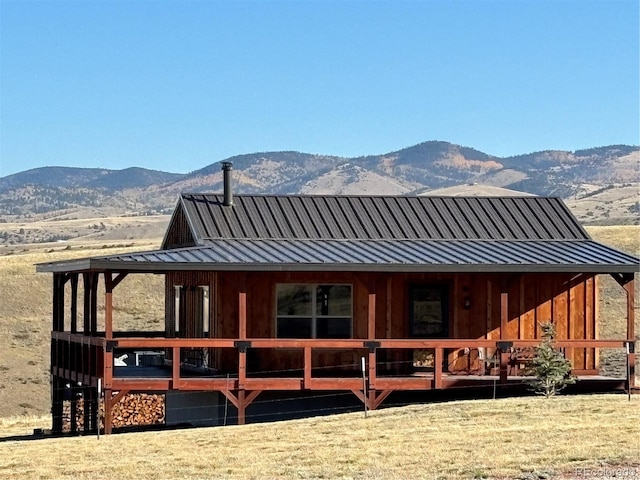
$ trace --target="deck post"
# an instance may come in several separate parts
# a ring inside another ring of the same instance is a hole
[[[85,434],[91,431],[90,425],[91,421],[90,412],[90,405],[91,387],[86,387],[86,386],[82,388],[83,413],[83,430]]]
[[[311,347],[304,347],[304,382],[303,384],[305,388],[310,389],[312,381],[312,351]]]
[[[105,389],[104,392],[104,434],[108,435],[112,433],[112,408],[113,404],[112,397],[112,389]]]
[[[51,387],[52,389],[52,431],[55,433],[61,433],[63,429],[63,397],[64,381],[56,375],[53,375]]]
[[[444,352],[442,347],[436,347],[434,357],[434,389],[442,389],[442,372],[443,368]]]
[[[237,406],[238,413],[237,424],[240,425],[244,425],[246,421],[246,411],[245,394],[245,390],[239,390],[237,394],[238,405]]]
[[[71,390],[70,416],[70,430],[73,434],[77,433],[77,388],[74,383],[72,383]]]
[[[181,361],[180,352],[180,347],[173,347],[172,350],[172,389],[179,389],[180,377],[180,365]]]

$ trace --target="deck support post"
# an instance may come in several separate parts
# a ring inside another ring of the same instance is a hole
[[[237,409],[238,413],[237,420],[237,425],[244,425],[246,422],[246,409],[257,397],[263,390],[254,390],[248,392],[244,390],[237,390],[236,395],[230,390],[225,389],[220,391]]]
[[[366,398],[362,390],[354,389],[350,391],[364,404],[366,404],[368,410],[374,410],[378,408],[382,403],[394,390],[385,390],[379,391],[371,390],[367,392]]]
[[[436,347],[434,355],[434,389],[442,389],[442,375],[443,371],[444,351],[442,347]]]
[[[61,433],[63,429],[63,402],[64,380],[59,378],[57,375],[53,375],[51,387],[52,389],[52,429],[53,433]]]
[[[108,435],[112,433],[112,408],[113,404],[112,391],[111,389],[105,389],[104,392],[104,434]]]
[[[78,390],[74,383],[72,383],[71,390],[70,414],[70,430],[72,434],[76,434],[78,429],[77,426],[77,392]]]
[[[86,387],[86,386],[82,388],[83,413],[83,430],[85,434],[91,431],[90,425],[91,421],[90,414],[90,403],[91,387]]]

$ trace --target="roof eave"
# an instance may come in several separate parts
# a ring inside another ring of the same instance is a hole
[[[290,271],[301,272],[369,272],[402,273],[582,273],[593,274],[638,273],[640,269],[639,265],[575,265],[511,264],[506,265],[486,264],[373,264],[303,263],[296,264],[288,263],[242,263],[184,263],[133,262],[129,261],[117,262],[101,259],[84,259],[76,262],[65,262],[36,265],[37,272],[63,273],[89,271],[124,271],[134,273],[159,273],[181,271],[225,271],[270,272]]]

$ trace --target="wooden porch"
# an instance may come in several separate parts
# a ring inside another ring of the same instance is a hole
[[[530,340],[502,340],[498,341],[469,339],[423,340],[409,339],[333,340],[301,339],[199,339],[147,337],[117,337],[110,340],[62,332],[52,332],[52,346],[56,354],[52,366],[52,375],[88,387],[97,387],[100,382],[105,394],[105,432],[111,432],[111,410],[113,404],[129,391],[164,391],[171,390],[216,391],[222,393],[238,410],[238,423],[244,423],[246,409],[261,392],[270,390],[287,391],[311,390],[328,391],[351,391],[371,409],[375,409],[394,391],[445,389],[470,386],[476,387],[498,385],[521,384],[525,379],[514,363],[513,352],[518,349],[535,347],[540,341]],[[149,370],[138,366],[136,374],[120,375],[114,367],[114,354],[119,350],[134,349],[166,351],[171,358],[181,358],[180,353],[184,349],[234,349],[238,357],[238,368],[236,372],[222,374],[212,371],[195,372],[184,369],[180,363],[167,359],[163,367]],[[289,372],[250,372],[247,367],[247,354],[252,349],[278,349],[303,350],[304,363],[299,373]],[[385,349],[404,350],[431,350],[434,354],[433,367],[399,375],[390,374],[378,357],[379,353]],[[313,353],[322,350],[344,350],[361,354],[365,359],[365,372],[352,368],[342,372],[320,373],[312,361]],[[448,372],[444,367],[448,353],[463,349],[493,352],[489,358],[482,359],[483,365],[465,374]],[[594,353],[601,348],[626,348],[631,343],[626,340],[563,340],[555,342],[558,348],[590,351]],[[627,389],[634,389],[635,359],[632,347],[626,355],[630,377],[624,380]],[[601,378],[598,370],[573,370],[573,374],[582,378]]]

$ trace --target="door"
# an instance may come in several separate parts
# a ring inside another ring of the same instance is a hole
[[[409,286],[409,336],[413,338],[448,338],[449,332],[448,305],[448,287],[443,285],[423,285],[417,284]],[[414,370],[432,370],[434,366],[435,349],[418,349],[413,351],[413,364]]]

